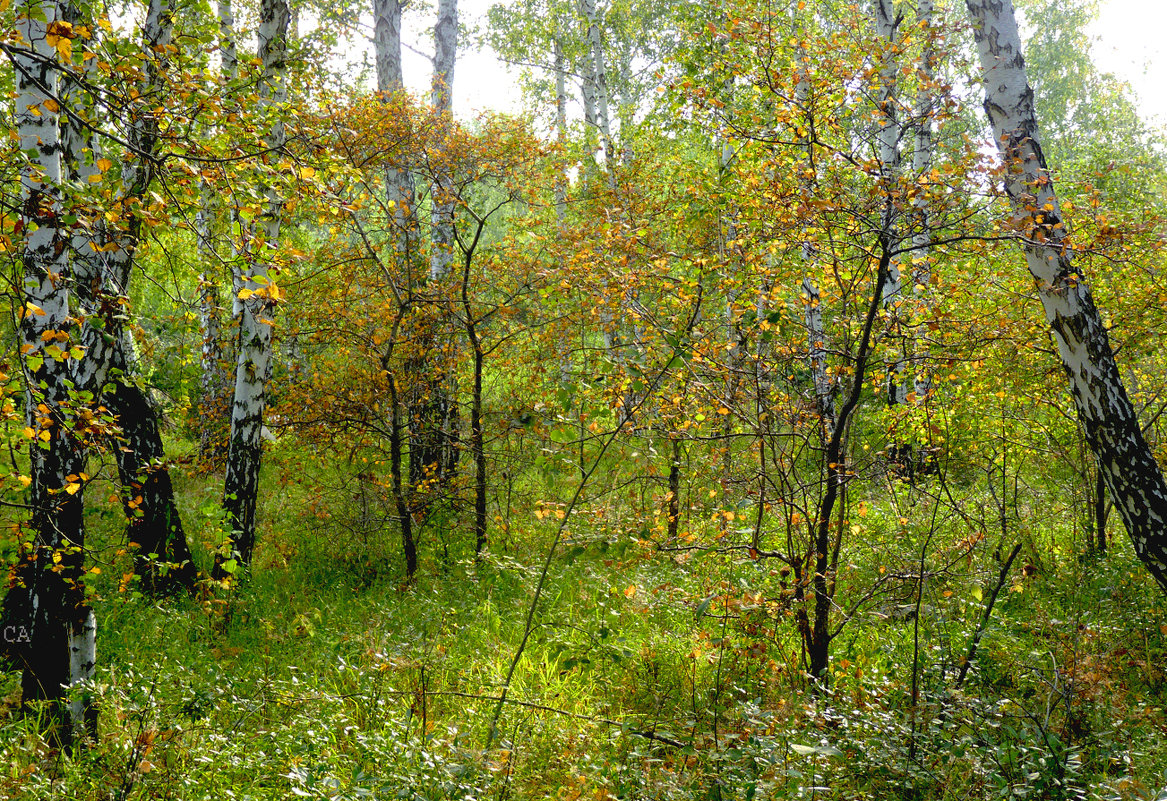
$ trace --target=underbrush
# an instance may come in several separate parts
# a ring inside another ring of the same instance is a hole
[[[966,681],[956,682],[999,563],[987,549],[971,551],[966,565],[918,585],[910,580],[858,607],[833,641],[830,689],[816,691],[807,681],[788,578],[777,562],[735,550],[668,552],[637,536],[572,532],[553,560],[528,638],[525,626],[554,521],[510,525],[510,543],[479,562],[455,536],[460,522],[452,511],[424,530],[424,569],[413,582],[405,582],[391,525],[376,525],[371,504],[338,481],[325,505],[305,502],[311,471],[266,502],[266,527],[253,572],[229,593],[208,586],[198,596],[153,602],[124,581],[124,553],[92,580],[101,628],[99,666],[91,687],[101,710],[99,738],[73,756],[52,751],[37,733],[36,718],[18,715],[18,677],[5,675],[0,726],[0,797],[18,799],[554,798],[559,799],[966,798],[1153,799],[1166,765],[1163,667],[1167,653],[1163,601],[1123,547],[1103,559],[1061,560],[1055,571],[1010,577],[990,617]],[[908,552],[926,540],[885,520],[890,513],[873,505],[862,523],[878,561],[853,567],[849,582],[878,580],[881,566],[906,569],[889,548]],[[187,476],[180,485],[193,539],[204,547],[221,532],[211,504],[213,480]],[[116,554],[121,536],[118,515],[97,509],[91,527],[100,551]]]

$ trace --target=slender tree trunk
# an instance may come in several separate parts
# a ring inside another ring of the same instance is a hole
[[[36,4],[16,20],[23,45],[10,51],[16,74],[15,120],[22,150],[33,155],[22,173],[22,222],[26,237],[23,253],[22,307],[19,323],[21,361],[26,383],[26,425],[30,432],[30,470],[31,544],[20,556],[0,613],[4,631],[14,633],[0,642],[6,662],[21,670],[24,708],[47,701],[44,720],[51,737],[62,746],[71,746],[77,737],[96,728],[95,708],[82,694],[66,704],[69,689],[92,675],[96,656],[94,611],[87,605],[83,581],[85,453],[78,410],[71,407],[67,389],[71,380],[68,359],[73,334],[71,300],[66,276],[69,272],[66,233],[60,229],[62,169],[59,106],[50,100],[59,96],[60,82],[56,49],[47,39],[64,23],[61,6],[52,1]]]
[[[984,73],[985,106],[1005,169],[1003,183],[1013,210],[1013,226],[1022,245],[1026,262],[1040,296],[1087,440],[1132,541],[1136,555],[1167,593],[1167,484],[1142,431],[1134,409],[1125,391],[1101,317],[1082,273],[1074,266],[1067,228],[1061,216],[1053,180],[1042,153],[1032,91],[1027,80],[1019,33],[1011,0],[966,0]]]
[[[418,565],[416,545],[412,529],[412,512],[405,487],[403,472],[402,443],[403,439],[402,406],[395,376],[389,371],[388,384],[391,406],[390,466],[394,500],[401,532],[407,577],[411,579],[416,573]]]
[[[233,550],[243,566],[250,563],[255,542],[258,483],[262,457],[262,428],[272,361],[272,338],[276,299],[273,294],[268,255],[278,250],[284,202],[273,187],[265,187],[266,207],[260,226],[251,232],[250,248],[257,248],[254,240],[258,234],[264,252],[254,252],[249,273],[238,275],[242,297],[239,344],[230,441],[224,491],[224,508],[231,534]],[[260,9],[258,56],[263,66],[259,110],[277,115],[265,143],[274,153],[283,150],[286,136],[283,123],[278,119],[279,108],[287,99],[286,71],[287,39],[290,14],[286,0],[263,0]],[[216,560],[216,576],[224,577],[224,562],[221,556]]]
[[[554,40],[554,68],[556,79],[556,135],[561,161],[566,150],[567,140],[567,103],[566,80],[566,61],[558,30],[558,18],[556,18],[556,36]],[[565,225],[567,194],[567,184],[566,165],[561,162],[555,176],[554,193],[557,223],[561,228]]]
[[[799,139],[802,158],[800,185],[800,213],[803,218],[803,240],[801,248],[802,260],[807,274],[802,283],[804,322],[807,332],[807,360],[811,371],[817,410],[825,436],[829,439],[836,425],[836,412],[834,400],[834,383],[828,374],[827,363],[826,338],[821,307],[821,294],[812,277],[817,271],[817,261],[814,246],[810,238],[809,230],[813,216],[810,206],[814,191],[816,166],[811,135],[815,124],[810,94],[811,85],[808,70],[809,57],[801,43],[796,50],[798,78],[795,89],[795,102],[803,117]]]
[[[881,49],[882,65],[879,73],[878,100],[879,125],[878,142],[881,192],[886,198],[897,194],[901,159],[899,149],[902,132],[897,94],[897,84],[899,69],[899,21],[892,0],[874,0],[874,17],[877,34],[884,42]],[[890,261],[883,301],[891,342],[885,387],[887,405],[893,408],[905,402],[904,362],[909,346],[904,331],[902,307],[904,296],[899,257],[894,255]],[[891,444],[888,457],[893,469],[902,474],[909,474],[913,458],[911,444],[901,442]],[[885,203],[881,228],[890,235],[894,247],[898,246],[897,208],[895,204]]]
[[[880,258],[871,300],[860,336],[850,390],[839,412],[837,422],[831,434],[823,457],[825,465],[825,490],[815,521],[813,552],[814,574],[811,580],[814,598],[813,620],[809,626],[803,629],[806,649],[809,656],[809,674],[822,686],[829,685],[829,647],[833,636],[830,630],[830,619],[834,601],[835,580],[832,563],[836,561],[841,544],[831,538],[832,515],[843,491],[847,476],[846,453],[846,435],[848,423],[861,398],[874,338],[873,329],[883,297],[891,262],[892,237],[889,231],[882,231],[879,237]]]
[[[402,0],[373,0],[374,26],[374,41],[378,90],[386,100],[404,89],[402,65],[401,22]],[[386,194],[387,206],[392,209],[398,263],[402,275],[411,276],[412,270],[411,264],[416,250],[417,236],[417,218],[414,212],[415,188],[412,172],[404,166],[391,166],[386,169]]]
[[[587,25],[587,36],[591,63],[592,81],[596,106],[596,122],[599,133],[602,152],[610,187],[614,189],[615,183],[615,168],[617,160],[613,149],[609,108],[610,102],[605,58],[595,0],[579,0],[580,11]]]
[[[393,356],[402,323],[412,309],[413,264],[418,238],[418,225],[415,210],[415,186],[412,172],[404,165],[389,165],[385,175],[387,216],[391,211],[395,246],[395,264],[398,274],[393,280],[402,280],[406,287],[405,294],[395,293],[397,307],[389,347],[382,360],[382,368],[387,372],[391,406],[390,435],[390,464],[392,492],[401,534],[407,575],[411,580],[417,570],[417,551],[413,531],[410,485],[421,479],[423,459],[411,444],[409,461],[417,476],[404,476],[404,414]],[[383,100],[388,103],[403,90],[401,26],[402,0],[373,0],[375,54],[377,73],[377,87]],[[406,374],[417,377],[424,369],[424,360],[412,360],[406,364]],[[415,439],[413,444],[420,448],[420,441]]]
[[[453,262],[455,207],[454,188],[441,154],[448,145],[443,142],[432,160],[437,163],[431,181],[431,248],[427,288],[433,301],[427,309],[418,334],[420,357],[411,361],[409,372],[413,387],[411,409],[410,473],[413,484],[446,490],[455,473],[457,460],[457,409],[454,401],[453,376],[449,370],[450,354],[441,343],[443,323],[449,319],[449,279]],[[435,52],[431,102],[444,136],[448,137],[453,131],[452,95],[458,35],[457,0],[439,0],[437,19],[434,30]]]
[[[934,8],[933,0],[917,0],[917,23],[925,38],[919,69],[914,111],[915,123],[914,129],[913,172],[919,185],[913,200],[912,271],[913,292],[922,316],[931,316],[931,252],[932,236],[928,194],[924,187],[928,184],[932,161],[932,124],[933,108],[932,83],[935,79],[935,62],[936,56],[932,23]],[[913,386],[917,404],[925,403],[932,389],[932,378],[929,363],[928,330],[926,320],[916,323],[913,336]]]
[[[672,543],[676,542],[679,534],[680,505],[681,441],[679,437],[674,435],[670,437],[670,464],[668,477],[667,516],[667,542]]]
[[[483,411],[483,381],[484,353],[468,298],[466,287],[469,278],[468,274],[464,277],[463,292],[463,301],[466,317],[466,329],[473,356],[473,388],[471,408],[471,449],[475,464],[475,558],[480,558],[488,542],[487,503],[488,480],[484,438]]]
[[[434,30],[435,51],[432,87],[432,104],[447,137],[451,131],[453,123],[452,106],[452,93],[458,41],[458,15],[457,0],[439,0],[437,21]],[[429,280],[440,287],[448,278],[453,260],[454,236],[454,196],[449,177],[440,166],[431,186],[432,216],[432,245]]]
[[[1094,505],[1093,511],[1095,531],[1094,530],[1095,539],[1094,548],[1099,555],[1105,555],[1107,548],[1107,534],[1106,530],[1109,514],[1109,504],[1107,498],[1105,478],[1103,471],[1095,469],[1095,480]]]

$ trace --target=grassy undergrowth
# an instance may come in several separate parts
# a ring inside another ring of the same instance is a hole
[[[1124,547],[1095,561],[1066,559],[1010,581],[993,612],[967,682],[954,681],[999,564],[991,553],[971,552],[962,572],[935,572],[914,597],[915,580],[856,609],[833,643],[831,690],[815,695],[805,678],[790,589],[780,563],[736,550],[665,551],[642,539],[572,532],[552,564],[530,639],[495,721],[503,681],[521,641],[541,562],[555,526],[519,527],[482,563],[469,558],[453,517],[425,531],[426,567],[414,583],[403,584],[392,527],[368,524],[368,509],[352,498],[312,504],[320,486],[286,454],[272,461],[263,536],[254,571],[232,592],[154,602],[127,586],[117,507],[94,509],[90,529],[109,565],[92,580],[100,622],[99,667],[93,687],[101,708],[100,738],[74,757],[51,751],[36,733],[36,720],[18,715],[19,677],[4,676],[0,737],[0,797],[17,799],[554,798],[558,799],[963,798],[1154,798],[1167,767],[1164,605]],[[180,490],[196,550],[205,555],[218,535],[213,478],[185,476]],[[871,564],[851,566],[851,581],[859,585],[884,569],[877,551]],[[888,511],[873,501],[867,524],[875,532]]]

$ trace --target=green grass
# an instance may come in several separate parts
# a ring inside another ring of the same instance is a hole
[[[17,799],[582,798],[1142,798],[1155,793],[1166,764],[1163,602],[1122,545],[1105,560],[1058,559],[1053,571],[1010,582],[998,603],[970,679],[958,692],[951,681],[982,609],[980,591],[998,568],[987,545],[956,561],[939,546],[925,557],[939,572],[925,584],[919,624],[885,612],[915,597],[908,579],[861,607],[833,643],[832,693],[815,697],[804,678],[790,595],[776,561],[752,561],[742,553],[659,552],[598,516],[595,531],[581,515],[551,569],[532,635],[516,672],[491,750],[485,748],[502,681],[518,646],[553,521],[535,519],[531,503],[512,520],[510,544],[476,565],[451,513],[446,532],[424,529],[422,574],[406,585],[392,527],[357,530],[352,522],[368,511],[341,480],[285,445],[268,459],[261,539],[253,572],[232,592],[155,602],[120,587],[127,564],[117,507],[94,505],[90,536],[111,561],[92,582],[99,619],[99,666],[93,688],[102,709],[98,742],[72,758],[49,750],[36,733],[35,721],[17,714],[18,681],[5,675],[0,730],[0,797]],[[841,593],[853,593],[889,569],[907,570],[928,532],[905,527],[883,500],[869,502]],[[188,529],[201,559],[219,535],[215,477],[191,475],[178,482]],[[911,700],[913,664],[918,664],[918,703]]]

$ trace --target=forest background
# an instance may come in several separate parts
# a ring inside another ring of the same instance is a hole
[[[1167,786],[1163,670],[1167,647],[1164,452],[1164,142],[1153,109],[1089,58],[1093,2],[1024,0],[1019,32],[1009,2],[674,2],[529,0],[494,6],[479,26],[460,25],[457,0],[362,7],[153,1],[122,5],[3,1],[6,119],[0,247],[6,268],[0,552],[9,575],[0,617],[0,796],[16,798],[1159,798]],[[453,115],[465,50],[490,46],[521,76],[516,114]],[[406,91],[403,52],[423,51],[430,90]],[[373,47],[359,63],[345,57],[363,36]],[[403,24],[430,32],[403,42]]]

